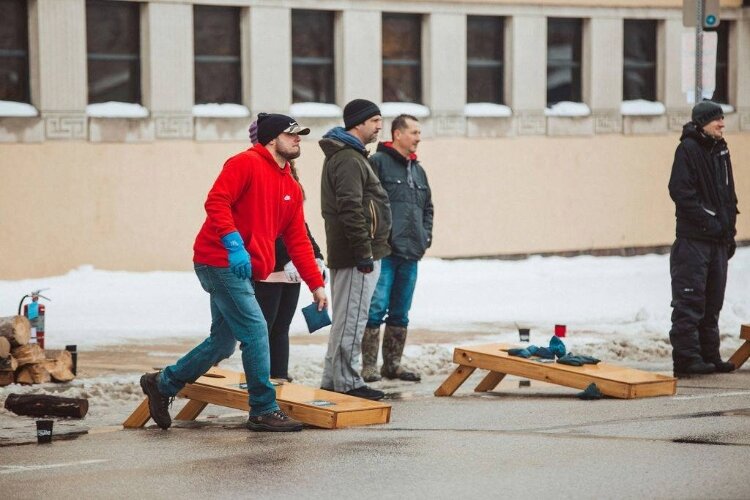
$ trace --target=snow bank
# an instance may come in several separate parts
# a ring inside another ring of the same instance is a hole
[[[512,111],[510,107],[504,105],[492,103],[469,103],[464,106],[464,115],[468,117],[512,117]]]
[[[430,116],[430,112],[429,108],[421,104],[401,102],[383,102],[380,107],[383,117],[395,117],[401,114],[408,114],[418,118],[424,118]]]
[[[551,107],[544,109],[545,116],[570,117],[580,117],[589,116],[591,113],[590,109],[585,103],[581,103],[565,101],[562,101],[555,104]]]
[[[250,113],[247,107],[239,104],[227,103],[211,103],[209,104],[202,104],[194,105],[192,109],[192,114],[197,117],[224,118],[242,118],[249,117]]]
[[[34,117],[38,116],[38,112],[35,107],[27,103],[11,101],[4,101],[0,100],[0,116],[5,117]]]
[[[144,107],[135,103],[111,102],[92,104],[87,105],[86,110],[87,116],[101,118],[145,118],[149,116],[149,111]]]
[[[295,118],[311,117],[312,118],[341,118],[343,115],[342,109],[338,106],[334,104],[309,102],[303,103],[295,103],[290,106],[290,115]]]
[[[664,105],[660,102],[655,102],[643,100],[632,100],[628,101],[623,101],[620,108],[621,114],[625,116],[656,116],[665,114],[666,110]]]

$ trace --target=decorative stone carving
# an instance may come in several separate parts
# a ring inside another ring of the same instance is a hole
[[[750,109],[743,109],[739,111],[739,115],[740,129],[742,131],[750,131]]]
[[[434,135],[440,137],[458,137],[466,135],[466,120],[463,116],[449,115],[432,116],[432,118]]]
[[[58,140],[85,140],[87,136],[87,118],[85,114],[69,112],[70,113],[44,113],[43,117],[45,125],[45,135],[47,139]]]
[[[0,143],[27,143],[42,142],[44,139],[43,125],[42,120],[38,117],[0,117]]]
[[[596,134],[622,133],[622,116],[616,111],[609,110],[611,111],[598,111],[593,113],[594,123],[594,130]]]
[[[545,115],[541,112],[537,113],[522,112],[515,118],[517,133],[519,135],[545,135],[547,130],[547,124]]]
[[[157,139],[193,139],[193,118],[192,114],[168,114],[154,113],[153,118],[155,125],[155,133]]]
[[[676,131],[681,131],[685,123],[689,122],[691,119],[691,114],[690,110],[668,110],[668,122],[669,130]]]

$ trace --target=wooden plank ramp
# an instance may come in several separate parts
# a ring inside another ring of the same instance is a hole
[[[735,365],[736,369],[739,369],[750,357],[750,324],[742,324],[740,334],[740,339],[746,340],[731,357],[728,361]]]
[[[533,358],[528,359],[508,355],[507,350],[515,346],[503,344],[489,344],[455,348],[453,360],[458,366],[454,371],[435,392],[435,396],[450,396],[465,382],[474,370],[479,369],[490,370],[475,389],[479,393],[493,390],[506,374],[584,390],[590,383],[595,383],[603,394],[611,397],[627,399],[668,395],[674,395],[676,391],[676,379],[668,376],[601,362],[596,365],[570,366],[554,362],[545,363]]]
[[[273,381],[276,386],[277,402],[282,410],[292,417],[311,426],[329,429],[377,424],[384,424],[390,421],[391,408],[389,404],[354,397],[347,395],[280,381]],[[178,395],[189,399],[188,404],[176,415],[175,420],[195,420],[208,404],[213,404],[245,411],[249,411],[248,398],[244,373],[214,367],[193,383],[186,385]],[[144,400],[134,412],[122,425],[126,428],[142,428],[150,418],[147,400]]]

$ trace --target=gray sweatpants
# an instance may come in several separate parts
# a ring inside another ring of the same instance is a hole
[[[370,304],[380,273],[380,261],[376,261],[373,272],[364,274],[353,268],[331,269],[331,286],[332,322],[321,387],[339,392],[346,392],[365,385],[360,373],[361,342],[366,325]]]

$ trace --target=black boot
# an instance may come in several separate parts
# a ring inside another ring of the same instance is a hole
[[[702,360],[691,360],[684,363],[675,363],[674,368],[674,377],[688,377],[692,375],[704,375],[714,373],[716,369],[715,365],[711,363],[707,363]]]
[[[722,361],[720,357],[719,357],[708,360],[709,363],[714,365],[717,373],[729,373],[735,371],[736,367],[733,363],[726,361]]]

